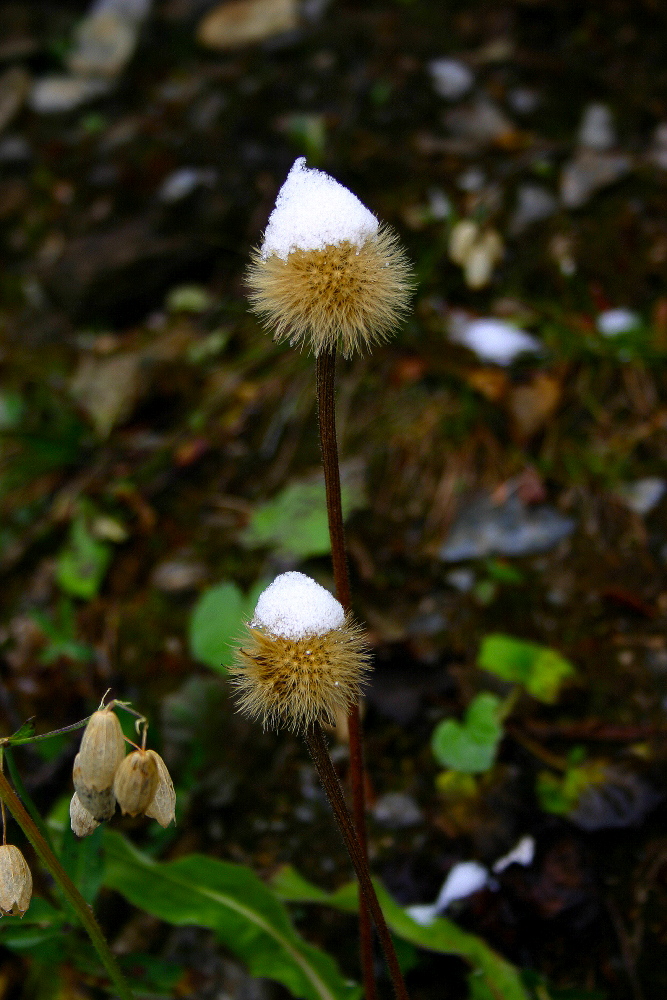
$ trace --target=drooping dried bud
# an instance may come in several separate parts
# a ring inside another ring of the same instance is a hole
[[[117,716],[113,710],[108,707],[94,712],[85,729],[78,756],[79,776],[80,782],[89,789],[99,791],[111,788],[118,767],[125,756],[125,744],[120,724]]]
[[[70,803],[70,818],[71,828],[77,837],[82,838],[91,834],[100,824],[86,808],[82,804],[77,792],[75,792]]]
[[[309,577],[297,572],[280,574],[260,597],[243,646],[238,652],[236,664],[230,668],[230,676],[239,693],[239,709],[266,724],[287,727],[295,731],[303,731],[315,721],[335,724],[337,711],[347,715],[351,706],[358,702],[369,665],[369,654],[362,630],[354,624],[331,594]]]
[[[159,783],[159,774],[157,764],[152,753],[147,751],[137,750],[129,754],[122,762],[116,773],[113,790],[116,798],[124,814],[135,816],[144,813],[154,797]]]
[[[73,781],[76,792],[82,806],[98,822],[102,822],[108,819],[114,814],[116,803],[113,786],[99,789],[94,788],[87,782],[83,780],[80,762],[80,754],[77,754],[74,761],[73,772]]]
[[[0,914],[5,915],[24,915],[29,906],[32,894],[32,878],[30,870],[24,856],[15,845],[0,845]]]
[[[145,815],[150,818],[154,818],[165,829],[175,818],[175,811],[176,795],[172,780],[167,768],[161,756],[152,750],[146,750],[147,755],[151,756],[156,763],[158,774],[158,784],[154,795],[149,805],[145,810]]]

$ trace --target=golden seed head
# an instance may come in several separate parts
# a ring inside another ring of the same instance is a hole
[[[32,894],[32,878],[30,870],[24,856],[15,845],[0,845],[0,914],[5,915],[18,915],[23,916],[29,907]]]
[[[296,732],[305,731],[314,721],[335,723],[337,713],[348,714],[350,707],[358,702],[370,666],[368,649],[363,630],[346,616],[342,625],[323,634],[294,638],[272,635],[263,628],[252,625],[247,626],[247,636],[237,655],[236,662],[229,670],[232,681],[237,690],[239,709],[254,719],[260,719],[265,726],[286,727]]]
[[[113,786],[105,788],[93,788],[84,778],[80,764],[80,753],[75,756],[73,771],[73,782],[76,793],[83,808],[99,823],[111,818],[115,812],[116,800],[114,795]]]
[[[77,837],[82,838],[91,834],[100,824],[86,808],[82,804],[77,792],[75,792],[71,799],[69,808],[71,829]]]
[[[317,249],[292,249],[285,259],[275,254],[264,257],[260,249],[254,252],[247,276],[252,308],[267,326],[274,330],[275,341],[289,340],[292,345],[305,346],[315,354],[335,348],[345,357],[368,350],[375,344],[385,341],[406,315],[413,286],[410,266],[396,234],[387,227],[380,227],[375,233],[368,235],[360,246],[346,240]]]
[[[116,771],[125,755],[125,743],[117,715],[109,707],[94,712],[85,729],[78,756],[79,768],[79,781],[91,791],[101,791],[112,787]]]
[[[159,783],[158,769],[154,756],[149,751],[136,750],[125,757],[116,773],[113,789],[114,793],[123,813],[135,816],[144,813],[154,797]]]
[[[145,815],[156,820],[165,829],[175,818],[176,794],[170,774],[161,756],[152,750],[145,751],[155,762],[158,775],[158,784],[154,795],[145,811]]]

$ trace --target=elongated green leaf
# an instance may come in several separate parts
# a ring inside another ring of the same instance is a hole
[[[478,937],[462,930],[450,920],[438,916],[429,926],[422,926],[412,919],[391,897],[379,881],[375,880],[374,884],[388,925],[395,935],[419,947],[442,953],[457,955],[466,960],[478,971],[494,1000],[528,1000],[528,996],[522,984],[518,970]],[[356,883],[348,883],[333,894],[328,894],[299,875],[292,866],[284,865],[272,880],[272,887],[281,898],[287,901],[303,903],[324,903],[347,912],[355,912],[358,908],[358,889]]]
[[[297,934],[282,903],[248,868],[192,853],[172,862],[154,862],[136,849],[118,833],[106,830],[104,839],[106,868],[105,884],[142,909],[174,925],[198,925],[214,930],[227,947],[246,963],[252,975],[275,979],[288,988],[294,996],[306,1000],[357,1000],[359,989],[343,979],[333,959],[307,943]]]

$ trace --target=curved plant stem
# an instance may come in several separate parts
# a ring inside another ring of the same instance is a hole
[[[0,770],[0,797],[17,822],[32,845],[37,855],[59,885],[68,901],[76,912],[92,942],[120,1000],[135,1000],[127,984],[91,909],[79,892],[54,854],[3,773]]]
[[[346,611],[350,610],[351,599],[343,520],[335,414],[335,350],[320,352],[316,361],[317,400],[320,440],[325,483],[329,529],[334,577],[337,598]],[[350,775],[354,822],[360,848],[366,858],[367,854],[363,752],[359,706],[354,704],[348,717],[350,756]],[[375,983],[371,918],[364,896],[360,894],[359,919],[361,968],[366,1000],[376,1000],[377,993]]]
[[[359,901],[360,907],[364,898],[374,919],[382,947],[389,969],[397,1000],[408,1000],[407,992],[394,947],[392,938],[383,915],[371,878],[365,853],[361,850],[351,816],[345,802],[342,790],[327,748],[320,724],[316,723],[305,733],[305,739],[330,803],[356,873],[360,888]]]

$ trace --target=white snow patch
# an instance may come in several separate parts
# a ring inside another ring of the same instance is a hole
[[[599,332],[606,336],[616,336],[631,331],[641,324],[641,320],[638,314],[631,310],[623,307],[606,310],[599,314],[596,321],[596,325]]]
[[[437,94],[445,99],[454,101],[465,95],[473,85],[475,77],[469,67],[458,60],[447,58],[432,60],[428,65],[434,88]]]
[[[261,255],[265,259],[273,254],[285,260],[293,249],[318,250],[347,241],[359,247],[378,231],[379,221],[354,194],[323,171],[306,167],[306,157],[299,157],[293,165],[278,195],[265,232]]]
[[[451,339],[462,344],[475,352],[481,360],[504,366],[509,365],[516,357],[525,352],[541,352],[540,342],[513,324],[500,319],[490,317],[454,323],[450,335]]]
[[[526,835],[520,839],[513,849],[499,859],[493,864],[492,869],[495,874],[500,874],[512,864],[516,863],[526,866],[531,865],[534,859],[535,851],[535,841],[532,836]]]
[[[294,640],[321,635],[341,627],[344,622],[344,608],[326,589],[304,574],[293,570],[279,575],[259,597],[252,625],[261,627],[273,636]]]

